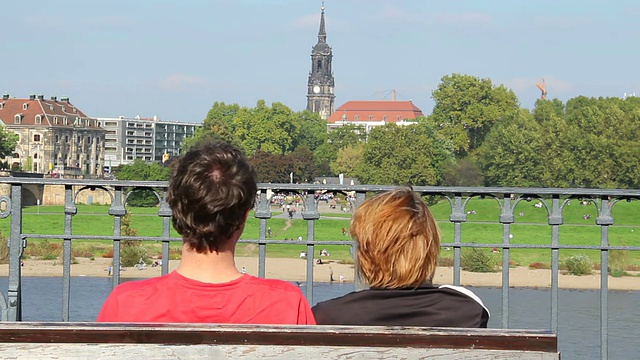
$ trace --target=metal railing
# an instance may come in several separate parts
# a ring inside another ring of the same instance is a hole
[[[497,248],[502,250],[502,313],[501,324],[504,329],[509,327],[509,297],[510,249],[547,249],[551,251],[551,299],[550,330],[558,333],[558,299],[559,249],[600,250],[601,269],[608,269],[610,250],[623,250],[640,251],[640,246],[610,246],[609,241],[609,227],[614,224],[612,209],[616,202],[640,199],[640,190],[521,188],[418,187],[414,187],[415,191],[423,195],[439,196],[448,200],[451,206],[450,220],[453,224],[453,242],[443,242],[440,246],[453,248],[453,285],[460,285],[462,248]],[[2,320],[21,321],[21,259],[27,238],[62,239],[63,259],[62,320],[69,321],[71,248],[73,240],[113,240],[114,265],[120,257],[122,240],[162,241],[162,259],[169,259],[170,242],[181,242],[179,238],[170,238],[170,223],[171,211],[165,200],[167,182],[9,178],[0,178],[0,184],[9,184],[10,196],[0,196],[0,218],[10,217],[11,231],[9,238],[9,273],[7,298],[0,301]],[[315,235],[316,221],[320,219],[315,192],[320,191],[347,194],[353,199],[355,207],[364,200],[367,193],[391,190],[393,186],[358,185],[354,186],[333,185],[259,184],[259,195],[254,214],[260,223],[258,239],[248,239],[241,242],[258,244],[258,276],[265,277],[265,263],[267,246],[294,243],[300,245],[298,241],[268,240],[267,235],[268,223],[272,216],[268,193],[296,193],[302,196],[303,202],[302,218],[307,222],[307,235],[306,240],[307,254],[314,254],[316,244],[350,246],[352,255],[355,244],[351,241],[317,241]],[[50,185],[64,186],[65,198],[64,205],[64,235],[27,234],[22,231],[22,194],[25,187]],[[77,213],[76,200],[80,191],[101,189],[109,193],[112,201],[108,212],[113,218],[114,234],[95,236],[73,234],[73,217]],[[162,220],[162,237],[121,236],[122,217],[126,214],[125,203],[134,191],[152,189],[159,200],[158,215]],[[502,243],[484,244],[462,242],[462,223],[467,222],[467,206],[470,200],[478,197],[495,199],[501,208],[498,223],[503,225]],[[600,227],[600,245],[573,245],[560,243],[560,227],[564,222],[563,209],[573,199],[592,202],[598,211],[594,223]],[[515,221],[515,209],[519,202],[535,199],[547,210],[548,224],[551,228],[551,243],[547,245],[513,243],[510,236],[511,226]],[[600,345],[602,359],[607,359],[608,333],[608,271],[601,271],[600,282]],[[313,256],[307,256],[306,295],[309,301],[313,302]],[[120,270],[118,266],[113,266],[113,286],[120,284]],[[162,261],[162,275],[169,272],[169,261]],[[357,289],[363,287],[355,276]]]

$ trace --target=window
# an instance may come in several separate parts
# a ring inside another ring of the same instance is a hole
[[[34,142],[40,142],[41,138],[41,135],[39,134],[34,134],[33,139]]]
[[[12,157],[15,158],[20,158],[20,155],[18,153],[14,153]]]
[[[57,133],[55,136],[55,142],[58,143],[59,141],[59,136]]]
[[[36,115],[35,119],[35,123],[37,124],[41,124],[42,122],[42,115],[38,114],[39,115]]]
[[[53,119],[54,124],[56,125],[58,124],[58,120],[57,116],[54,116]]]
[[[383,117],[383,121],[385,121],[386,122],[388,118],[388,116],[386,115],[384,116]]]
[[[117,131],[115,130],[109,130],[105,132],[107,133],[105,134],[112,135],[117,135]]]
[[[24,103],[23,106],[23,110],[27,110],[28,108],[28,103]]]
[[[35,158],[33,159],[38,159],[38,153],[35,153],[33,157]]]
[[[355,115],[354,118],[355,121],[358,121],[359,119],[359,115]]]
[[[65,135],[65,143],[68,143],[69,141],[69,136],[67,135]]]
[[[64,117],[63,119],[63,123],[64,125],[68,125],[68,121],[67,117]]]
[[[113,121],[106,121],[105,123],[104,121],[104,126],[117,126],[117,122]]]
[[[4,107],[4,102],[0,102],[0,109],[3,109]]]
[[[373,121],[374,120],[374,116],[373,115],[369,115],[369,121]]]
[[[22,116],[21,114],[16,114],[14,118],[14,123],[17,124],[21,124]]]
[[[400,115],[397,116],[397,121],[401,121],[402,120]]]

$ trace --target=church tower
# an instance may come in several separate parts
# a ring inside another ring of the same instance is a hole
[[[325,120],[334,112],[334,79],[332,71],[332,50],[326,41],[325,19],[324,12],[324,1],[321,10],[320,25],[317,44],[313,48],[311,54],[311,69],[308,80],[307,110],[317,113]]]

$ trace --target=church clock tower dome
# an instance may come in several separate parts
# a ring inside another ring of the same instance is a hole
[[[326,41],[325,16],[324,2],[321,9],[320,26],[318,36],[318,41],[312,49],[311,56],[311,69],[308,80],[307,103],[307,110],[317,113],[325,120],[334,112],[334,79],[332,69],[332,50]]]

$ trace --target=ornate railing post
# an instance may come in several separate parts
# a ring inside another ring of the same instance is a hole
[[[307,221],[307,263],[306,286],[306,295],[308,299],[313,299],[313,271],[315,252],[314,248],[315,236],[315,220],[319,220],[320,216],[317,207],[317,201],[313,192],[309,192],[306,196],[303,197],[304,203],[304,208],[301,215],[303,219]]]
[[[63,241],[63,282],[62,321],[69,321],[70,301],[69,297],[70,291],[70,281],[71,247],[72,225],[73,217],[77,212],[77,208],[75,204],[75,199],[72,186],[67,184],[65,187],[65,206],[64,210],[65,214],[65,220],[64,235],[66,235]]]
[[[552,228],[551,255],[552,253],[551,266],[551,330],[557,333],[558,329],[558,293],[559,255],[559,227],[564,223],[564,219],[562,213],[564,205],[568,204],[566,200],[561,207],[560,205],[560,198],[558,194],[554,194],[552,197],[552,207],[548,219],[548,223]]]
[[[267,197],[267,190],[265,189],[260,190],[257,206],[253,215],[260,220],[259,237],[260,240],[259,245],[259,253],[258,276],[262,278],[266,277],[266,248],[267,226],[267,220],[271,218],[270,201]]]
[[[22,183],[11,183],[11,233],[9,239],[9,262],[8,299],[7,320],[12,321],[22,321],[21,284],[21,258],[26,242],[22,237]]]
[[[357,291],[365,289],[368,285],[364,281],[358,269],[357,263],[358,245],[356,241],[352,239],[351,254],[355,264],[354,269],[354,274],[355,290]],[[366,197],[366,193],[362,192],[356,192],[356,209],[365,201]]]
[[[115,186],[115,192],[114,199],[109,210],[109,215],[114,216],[114,242],[113,247],[112,270],[112,286],[114,287],[118,285],[120,281],[120,264],[121,254],[120,256],[121,243],[120,238],[122,234],[121,231],[122,217],[126,215],[126,210],[122,201],[123,191],[123,186]]]
[[[171,221],[172,211],[169,206],[166,200],[166,191],[165,196],[161,199],[158,214],[162,218],[163,228],[162,253],[162,267],[161,271],[162,275],[167,275],[169,270],[170,252],[170,241]]]
[[[511,228],[511,224],[515,222],[514,213],[515,205],[511,205],[512,198],[512,194],[504,194],[501,209],[501,213],[498,221],[503,225],[503,236],[502,259],[502,328],[508,328],[509,308],[509,272],[510,250]]]
[[[459,286],[460,284],[461,255],[461,223],[467,221],[467,217],[464,211],[465,205],[461,193],[455,193],[454,196],[453,202],[451,202],[452,209],[451,210],[450,221],[454,223],[454,268],[453,281],[454,285]]]
[[[614,224],[614,220],[611,214],[611,206],[614,204],[609,200],[609,196],[601,196],[600,205],[598,208],[598,215],[596,219],[596,224],[601,226],[601,276],[600,299],[601,347],[601,358],[606,359],[608,355],[608,293],[609,257],[609,251],[607,247],[609,246],[609,226]]]

